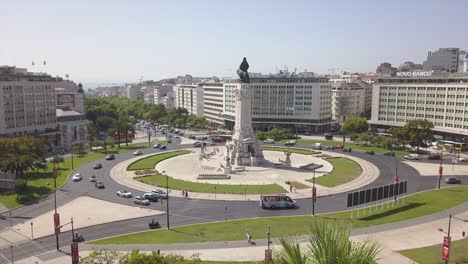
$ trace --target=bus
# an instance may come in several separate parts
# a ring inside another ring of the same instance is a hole
[[[438,147],[438,148],[451,153],[458,152],[466,150],[467,147],[466,144],[458,142],[446,140],[439,140],[437,145]]]
[[[283,194],[276,194],[278,195],[272,194],[274,195],[261,195],[260,200],[260,206],[264,209],[286,208],[295,208],[296,206],[296,201],[290,198],[290,197]]]

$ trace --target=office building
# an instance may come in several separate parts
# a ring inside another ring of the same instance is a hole
[[[201,85],[193,84],[178,84],[175,88],[175,107],[185,108],[189,113],[189,114],[193,114],[199,117],[203,117],[203,88]]]
[[[173,92],[168,92],[165,96],[160,99],[161,103],[168,109],[172,109],[175,108],[174,100],[175,98],[175,93]]]
[[[203,88],[203,106],[204,116],[210,123],[220,125],[224,125],[223,113],[224,111],[224,92],[223,83],[215,82],[205,83],[200,84]]]
[[[164,84],[154,87],[154,104],[158,104],[163,103],[163,98],[165,98],[169,92],[173,92],[174,90],[174,85],[170,84]]]
[[[428,54],[427,60],[423,62],[423,70],[427,71],[431,71],[456,72],[458,71],[459,62],[460,48],[442,48],[433,52],[429,51]]]
[[[126,96],[131,100],[142,100],[143,98],[141,91],[140,92],[141,88],[137,85],[133,84],[129,84],[127,85],[126,86]]]
[[[366,90],[365,86],[361,83],[357,82],[343,82],[339,83],[332,83],[332,118],[338,121],[343,122],[349,117],[360,117],[364,116],[365,111],[366,95]]]
[[[462,73],[445,73],[428,71],[426,72],[415,72],[397,73],[397,77],[380,78],[373,86],[372,113],[371,123],[374,128],[385,129],[396,126],[399,127],[404,126],[409,120],[418,119],[426,119],[433,122],[435,134],[440,135],[450,140],[455,140],[468,143],[468,74]]]
[[[332,87],[327,78],[321,77],[305,77],[299,74],[279,73],[281,74],[267,75],[251,78],[250,86],[252,93],[252,116],[253,122],[259,129],[266,130],[270,126],[274,125],[289,128],[295,132],[314,132],[312,133],[327,131],[332,123],[331,103],[332,93]],[[237,80],[232,80],[224,82],[224,114],[225,124],[227,128],[232,128],[234,124],[236,94],[239,84]]]
[[[70,151],[72,146],[76,144],[80,144],[87,145],[87,124],[88,122],[85,115],[77,111],[71,109],[67,106],[63,106],[56,109],[57,122],[61,133],[59,145],[61,146],[63,151],[68,152]]]
[[[28,134],[41,135],[50,138],[50,145],[57,145],[56,135],[58,137],[60,133],[57,128],[56,107],[56,100],[55,89],[62,80],[61,78],[52,77],[42,73],[33,73],[21,68],[2,66],[0,69],[0,136],[13,137]]]

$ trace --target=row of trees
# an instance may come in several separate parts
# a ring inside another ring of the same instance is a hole
[[[369,126],[366,120],[362,118],[350,118],[344,122],[341,131],[351,136],[351,138],[357,142],[370,145],[374,145],[386,148],[400,148],[404,149],[408,145],[419,150],[420,147],[423,147],[433,140],[433,132],[432,130],[434,126],[432,122],[424,119],[409,120],[405,126],[392,128],[391,131],[392,136],[376,136],[369,132]]]
[[[141,119],[149,119],[175,127],[182,128],[189,124],[193,127],[204,127],[208,125],[208,121],[204,118],[201,118],[194,115],[190,115],[188,111],[182,108],[172,109],[167,109],[161,104],[157,105],[144,103],[143,101],[131,100],[125,97],[102,97],[93,96],[85,98],[85,115],[90,122],[88,125],[88,140],[91,148],[95,144],[95,140],[98,135],[115,135],[116,143],[119,147],[124,135],[126,144],[128,144],[128,134],[134,132],[134,124]]]

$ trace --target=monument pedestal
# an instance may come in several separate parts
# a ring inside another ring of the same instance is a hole
[[[251,102],[251,94],[250,85],[247,83],[241,83],[238,90],[236,92],[236,114],[234,132],[230,149],[232,148],[231,159],[234,164],[238,166],[255,166],[264,161],[263,153],[258,143],[257,143],[255,134],[252,125]]]

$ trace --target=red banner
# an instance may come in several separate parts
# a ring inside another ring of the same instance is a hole
[[[439,168],[439,177],[442,177],[443,172],[443,168],[441,165]]]
[[[312,190],[312,198],[315,203],[317,196],[317,192],[316,187],[313,187]]]
[[[442,254],[442,258],[444,261],[448,261],[449,260],[450,248],[451,238],[446,236],[444,238]]]
[[[399,181],[399,177],[397,176],[395,176],[393,182],[394,183],[398,183]]]
[[[60,233],[60,215],[57,213],[55,213],[54,216],[54,225],[55,233],[58,234]]]
[[[272,260],[272,250],[265,249],[265,262],[268,262]]]
[[[73,242],[71,245],[71,250],[72,264],[78,264],[79,262],[79,253],[78,244],[77,242]]]
[[[53,170],[52,174],[53,172],[53,178],[56,178],[57,176],[57,168],[54,167]]]

